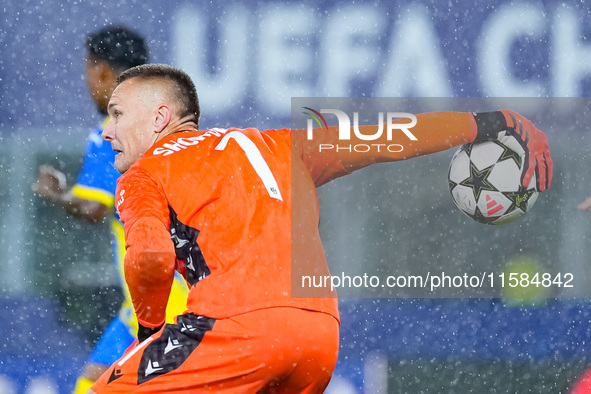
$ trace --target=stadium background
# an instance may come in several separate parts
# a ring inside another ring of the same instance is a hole
[[[202,127],[255,126],[261,128],[289,126],[291,96],[535,97],[583,97],[591,95],[590,7],[579,1],[504,1],[481,5],[463,0],[445,2],[229,1],[225,2],[93,1],[3,1],[0,10],[0,263],[0,393],[68,393],[93,343],[113,313],[118,294],[109,254],[107,229],[77,222],[35,198],[30,189],[39,164],[50,163],[62,170],[73,180],[80,166],[85,136],[98,121],[83,79],[84,35],[109,23],[123,23],[148,37],[154,62],[168,62],[188,71],[196,81],[203,108]],[[573,272],[578,284],[587,282],[591,216],[576,212],[576,204],[591,194],[587,105],[582,99],[566,102],[561,120],[540,117],[541,127],[548,132],[556,169],[553,188],[541,196],[532,213],[509,227],[489,227],[470,222],[455,209],[447,191],[446,170],[453,151],[360,172],[321,189],[322,229],[331,266],[351,273],[392,272],[401,268],[431,262],[448,271],[460,271],[467,265],[489,263],[494,268],[521,256],[532,256],[542,266]],[[524,392],[549,393],[566,392],[576,377],[590,364],[589,295],[555,292],[552,299],[522,308],[499,299],[343,299],[342,304],[342,342],[339,363],[329,391],[333,393],[424,392]],[[335,198],[344,204],[334,209]]]

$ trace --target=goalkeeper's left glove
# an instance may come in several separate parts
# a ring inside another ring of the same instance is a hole
[[[493,112],[473,113],[477,126],[477,134],[474,141],[497,140],[506,145],[511,136],[517,140],[523,148],[525,152],[525,157],[524,162],[525,170],[522,175],[522,185],[527,188],[535,172],[536,176],[536,187],[538,191],[544,191],[550,186],[552,178],[553,161],[550,155],[547,138],[545,134],[534,126],[531,121],[513,110],[501,110]]]

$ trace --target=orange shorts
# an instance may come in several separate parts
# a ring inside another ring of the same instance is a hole
[[[219,320],[188,314],[178,316],[176,324],[167,324],[157,333],[143,342],[110,367],[91,389],[96,393],[196,393],[206,392],[227,393],[322,393],[329,382],[337,360],[339,336],[339,322],[332,316],[324,313],[288,307],[278,307],[254,311],[226,319]]]

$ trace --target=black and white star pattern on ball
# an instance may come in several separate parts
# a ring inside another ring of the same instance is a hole
[[[496,142],[497,145],[503,148],[503,152],[500,157],[498,161],[500,162],[501,161],[509,159],[513,160],[517,165],[520,170],[522,166],[522,158],[518,153],[504,145],[500,143]]]
[[[448,182],[450,193],[458,184],[454,182],[450,179],[448,179]]]
[[[511,205],[507,211],[510,212],[517,207],[524,212],[528,211],[527,210],[527,206],[528,202],[532,195],[536,193],[535,189],[528,189],[520,185],[518,192],[503,192],[502,194],[506,196],[511,202]]]
[[[461,146],[460,150],[466,152],[469,158],[470,157],[472,150],[475,144],[473,143],[469,143]]]
[[[470,163],[470,176],[466,179],[459,183],[461,185],[472,188],[474,195],[476,201],[478,201],[481,193],[483,190],[490,191],[494,191],[497,189],[488,181],[488,177],[490,174],[493,166],[485,168],[479,171],[473,163]]]
[[[476,206],[474,214],[471,217],[475,220],[481,223],[488,224],[490,224],[491,220],[495,219],[494,218],[490,218],[483,215],[478,206]]]

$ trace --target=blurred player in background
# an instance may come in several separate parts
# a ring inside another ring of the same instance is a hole
[[[82,374],[76,382],[75,393],[85,393],[94,382],[124,351],[136,338],[138,325],[123,275],[123,261],[125,250],[125,243],[122,225],[114,211],[114,205],[116,184],[119,174],[114,166],[115,153],[109,143],[105,143],[100,136],[107,121],[107,104],[116,85],[116,78],[124,70],[148,62],[149,53],[143,37],[124,27],[110,26],[88,35],[86,40],[85,73],[88,89],[99,112],[105,117],[99,126],[88,137],[83,166],[75,184],[71,189],[67,187],[65,175],[51,166],[44,165],[40,167],[38,178],[32,189],[41,197],[50,202],[60,206],[69,214],[77,218],[93,223],[100,222],[107,218],[111,221],[113,258],[123,288],[124,300],[118,314],[103,333],[92,353]],[[172,294],[167,313],[170,317],[183,312],[186,306],[186,285],[179,274],[172,290]]]
[[[582,211],[591,211],[591,197],[588,197],[588,198],[579,204],[577,208]]]
[[[338,127],[316,130],[313,139],[306,139],[306,130],[213,129],[198,132],[200,110],[195,86],[185,72],[166,65],[137,66],[122,73],[108,107],[110,120],[102,134],[117,152],[114,165],[123,175],[118,181],[116,206],[123,220],[128,247],[125,259],[125,276],[140,325],[152,328],[152,335],[146,329],[136,345],[98,380],[89,393],[167,392],[266,393],[322,393],[329,383],[337,360],[339,336],[339,317],[336,294],[328,289],[304,298],[291,297],[292,265],[320,277],[330,276],[319,233],[319,217],[316,187],[369,165],[429,154],[473,141],[494,140],[510,132],[520,138],[527,151],[527,167],[521,184],[527,184],[536,172],[539,191],[545,190],[551,183],[552,165],[546,136],[524,117],[510,110],[483,113],[446,112],[419,114],[413,131],[419,140],[409,142],[404,151],[374,150],[370,154],[340,150],[320,151],[319,146],[338,143]],[[191,285],[186,312],[173,324],[165,324],[165,307],[175,270],[180,271]],[[360,126],[361,134],[375,133],[375,126]],[[387,144],[386,132],[374,143]],[[350,143],[364,142],[357,135],[350,137]]]
[[[581,375],[573,385],[571,389],[570,394],[591,394],[591,368],[589,368]]]
[[[589,368],[580,376],[571,389],[570,394],[591,394],[591,368]],[[582,211],[591,211],[591,197],[589,197],[586,199],[577,206],[578,209]]]

